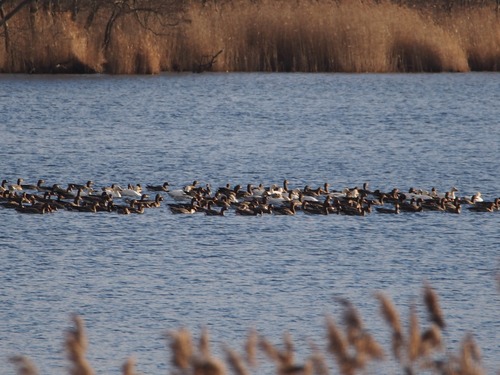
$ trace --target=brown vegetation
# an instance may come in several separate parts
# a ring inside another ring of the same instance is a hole
[[[295,356],[295,345],[290,334],[284,334],[283,343],[278,347],[252,329],[249,333],[241,354],[236,350],[226,346],[222,349],[226,357],[223,361],[212,354],[208,331],[204,328],[196,345],[189,330],[183,328],[167,333],[171,355],[172,374],[199,375],[223,375],[231,373],[238,375],[249,375],[253,373],[261,373],[256,359],[259,353],[273,364],[277,375],[293,374],[298,375],[326,375],[332,373],[338,373],[345,375],[364,373],[374,361],[382,361],[387,359],[388,355],[384,349],[375,339],[364,325],[361,317],[356,309],[349,301],[342,299],[343,312],[340,325],[329,315],[326,320],[326,346],[323,350],[313,343],[309,343],[312,352],[303,363],[297,363]],[[380,303],[381,315],[386,322],[390,330],[393,358],[400,367],[400,373],[413,374],[420,372],[447,375],[479,375],[484,373],[481,364],[480,352],[470,333],[466,334],[456,355],[446,350],[441,331],[445,328],[444,319],[437,294],[428,284],[423,287],[423,300],[428,316],[429,326],[420,327],[416,306],[410,306],[407,333],[405,333],[398,311],[389,297],[382,293],[377,293],[376,297]],[[88,345],[82,319],[74,315],[73,320],[75,328],[67,333],[65,344],[70,364],[69,373],[73,375],[91,375],[95,373],[85,356]],[[28,358],[23,356],[15,356],[10,361],[16,366],[18,375],[37,375],[38,371]],[[122,365],[122,374],[127,375],[135,375],[136,359],[130,358]]]
[[[0,72],[150,74],[166,71],[229,71],[304,72],[437,72],[498,71],[500,64],[499,0],[454,1],[312,0],[190,0],[179,1],[141,0],[50,0],[28,1],[2,0],[0,7]]]

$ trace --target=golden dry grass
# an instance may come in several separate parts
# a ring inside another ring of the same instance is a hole
[[[498,71],[500,59],[500,23],[492,6],[455,7],[450,10],[396,4],[389,1],[355,1],[303,0],[291,1],[257,0],[234,0],[228,1],[187,2],[187,6],[165,14],[165,19],[149,17],[133,12],[122,12],[110,23],[116,9],[111,5],[103,6],[90,18],[91,10],[82,8],[75,18],[68,10],[55,12],[40,8],[35,12],[25,9],[9,21],[7,35],[3,29],[0,37],[0,72],[103,72],[115,74],[154,74],[164,71],[183,71],[212,70],[216,71],[355,72],[466,72],[472,70]],[[224,52],[213,59],[219,50]]]
[[[171,355],[171,374],[200,375],[223,375],[230,374],[241,375],[260,374],[260,367],[256,360],[259,355],[273,364],[277,375],[326,375],[332,373],[339,373],[343,375],[362,374],[368,372],[375,361],[386,361],[387,357],[381,344],[371,335],[369,327],[365,327],[361,317],[350,301],[342,300],[343,312],[339,323],[331,316],[326,316],[326,346],[322,348],[316,344],[310,343],[310,355],[302,362],[297,362],[295,355],[295,342],[289,333],[284,334],[281,344],[277,345],[251,329],[241,351],[223,344],[224,359],[215,357],[212,352],[208,330],[203,329],[196,345],[190,331],[184,327],[166,334]],[[444,320],[436,292],[427,283],[423,288],[422,304],[428,315],[427,326],[420,326],[416,304],[411,306],[408,319],[407,336],[395,306],[389,298],[380,292],[376,294],[380,307],[381,317],[389,327],[394,360],[399,364],[401,373],[454,374],[480,375],[485,373],[481,365],[481,353],[471,334],[467,333],[461,342],[460,348],[454,353],[447,349],[443,339]],[[82,318],[78,316],[72,316],[73,328],[67,332],[65,346],[70,367],[68,371],[69,375],[91,375],[95,373],[86,357],[88,343]],[[37,375],[38,371],[33,363],[25,356],[15,356],[10,359],[18,375]],[[136,375],[136,359],[130,356],[122,366],[122,375]]]

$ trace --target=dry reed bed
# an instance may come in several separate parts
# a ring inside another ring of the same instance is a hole
[[[171,357],[171,374],[216,375],[232,374],[247,375],[260,373],[259,361],[265,358],[274,364],[276,374],[314,375],[340,374],[345,375],[365,373],[375,361],[384,361],[389,355],[399,364],[401,373],[409,374],[424,373],[458,375],[477,375],[485,373],[481,365],[480,351],[471,334],[466,334],[462,341],[458,353],[454,354],[447,351],[443,338],[443,331],[446,325],[437,294],[428,284],[423,284],[423,300],[428,323],[425,327],[420,325],[416,305],[410,307],[407,327],[403,327],[400,316],[392,300],[383,293],[376,293],[380,306],[380,312],[390,331],[391,349],[386,351],[375,339],[364,324],[360,315],[350,301],[343,299],[338,301],[343,307],[340,325],[331,315],[326,317],[326,333],[327,343],[324,349],[312,342],[307,343],[312,354],[302,363],[298,363],[295,358],[295,345],[290,334],[285,334],[281,345],[275,345],[254,330],[250,330],[241,352],[227,346],[223,347],[224,359],[217,358],[212,354],[208,331],[204,328],[196,344],[189,329],[183,328],[167,333]],[[96,374],[86,356],[88,343],[82,318],[78,316],[72,316],[74,328],[67,332],[65,342],[67,357],[70,364],[69,375],[92,375]],[[38,375],[36,367],[26,356],[17,356],[10,359],[16,368],[19,375]],[[122,374],[127,375],[136,375],[136,360],[131,356],[122,366]]]
[[[334,72],[436,72],[498,71],[500,64],[500,23],[493,8],[487,7],[454,8],[450,11],[397,5],[387,1],[311,1],[232,0],[228,1],[191,2],[187,7],[167,14],[165,19],[149,17],[147,28],[141,26],[147,17],[140,18],[136,12],[123,12],[113,21],[110,34],[106,34],[106,27],[113,12],[111,5],[101,7],[93,16],[89,25],[89,9],[82,9],[76,16],[67,11],[52,12],[41,8],[31,13],[27,8],[8,22],[8,44],[2,32],[4,48],[0,48],[0,72],[98,72],[120,74],[154,74],[163,71],[182,71],[211,70],[215,71]],[[223,51],[216,59],[212,60],[218,51]]]

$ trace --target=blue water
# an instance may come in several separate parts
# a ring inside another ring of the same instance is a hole
[[[325,314],[341,320],[341,307],[335,297],[347,297],[358,309],[366,326],[388,353],[384,364],[372,365],[373,373],[402,373],[390,358],[390,331],[381,318],[374,292],[381,291],[392,297],[406,325],[411,304],[417,304],[422,328],[428,325],[422,299],[422,285],[427,281],[438,293],[447,324],[444,336],[448,352],[458,353],[461,339],[470,331],[483,352],[483,366],[489,374],[500,370],[500,293],[496,279],[500,266],[500,213],[473,213],[465,210],[459,215],[428,212],[417,214],[385,215],[373,213],[363,217],[305,215],[242,217],[230,212],[224,217],[173,215],[167,208],[168,196],[163,205],[142,215],[93,214],[61,211],[48,215],[24,215],[0,207],[0,369],[13,372],[7,358],[20,353],[30,357],[42,373],[64,374],[68,365],[63,347],[64,333],[71,325],[70,315],[75,312],[83,317],[89,338],[88,360],[98,373],[119,374],[122,362],[130,355],[136,356],[138,372],[151,375],[170,371],[170,354],[164,333],[187,326],[197,338],[202,327],[208,327],[215,354],[227,343],[241,352],[248,329],[253,328],[279,346],[285,331],[293,334],[300,363],[310,354],[309,339],[325,348]],[[42,178],[49,184],[85,183],[90,178],[96,186],[170,183],[173,190],[197,180],[213,187],[241,184],[281,184],[286,177],[292,188],[321,187],[326,181],[337,191],[369,182],[371,189],[407,191],[411,187],[444,191],[457,186],[459,196],[470,196],[479,190],[487,201],[500,196],[500,75],[493,73],[455,74],[359,74],[166,74],[158,76],[0,76],[0,178],[14,182],[20,177],[31,184]],[[256,373],[275,373],[264,362]]]

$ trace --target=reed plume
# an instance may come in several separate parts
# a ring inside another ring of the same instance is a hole
[[[347,360],[348,356],[348,343],[343,333],[337,325],[333,317],[327,317],[327,321],[328,347],[329,351],[334,355],[338,362],[342,362]]]
[[[225,350],[226,354],[227,362],[230,366],[235,374],[238,375],[250,375],[250,373],[242,357],[234,350],[226,346]]]
[[[280,351],[280,350],[266,339],[262,337],[259,342],[259,346],[263,351],[277,366],[277,372],[279,375],[286,374],[302,374],[306,375],[312,373],[313,365],[311,361],[307,361],[303,365],[295,363],[294,352],[294,346],[291,335],[287,332],[284,336],[284,349]]]
[[[427,283],[424,286],[424,298],[425,304],[429,313],[430,321],[434,322],[439,328],[443,329],[445,328],[445,324],[443,316],[437,295],[431,287]]]
[[[200,337],[198,350],[202,357],[210,358],[211,354],[209,339],[209,336],[208,329],[204,328],[203,327],[202,332]]]
[[[136,371],[135,370],[136,361],[135,358],[131,357],[129,357],[122,366],[122,374],[125,375],[137,375]]]
[[[444,375],[481,375],[485,373],[481,365],[481,353],[471,334],[467,334],[461,342],[460,351],[455,355],[443,352],[444,344],[442,330],[444,321],[436,293],[426,284],[424,290],[424,304],[430,316],[430,325],[422,330],[419,324],[416,306],[410,305],[407,339],[404,340],[402,327],[399,315],[392,301],[382,293],[377,293],[376,297],[380,303],[382,316],[391,329],[393,340],[392,344],[395,357],[406,375],[415,374],[417,370]],[[290,333],[286,332],[283,338],[283,349],[280,349],[265,338],[258,336],[255,330],[250,330],[241,355],[230,347],[224,346],[225,362],[214,357],[210,347],[208,330],[203,328],[196,349],[193,345],[190,331],[184,328],[167,333],[170,340],[171,362],[174,368],[172,374],[193,375],[227,375],[226,363],[235,375],[250,375],[249,364],[254,367],[257,347],[276,365],[276,375],[328,375],[330,371],[328,363],[320,347],[310,342],[311,353],[303,363],[295,363],[295,346]],[[365,372],[369,361],[384,359],[384,351],[382,347],[363,326],[361,316],[348,300],[340,300],[343,306],[342,325],[338,325],[332,317],[326,316],[327,343],[326,350],[332,354],[339,373],[343,375],[353,375],[360,372]],[[88,342],[82,319],[78,315],[71,316],[75,327],[68,331],[65,338],[65,345],[71,365],[69,371],[70,375],[95,375],[86,357]],[[9,359],[15,365],[18,375],[37,375],[38,371],[27,357],[17,356]],[[134,358],[130,356],[122,366],[122,375],[136,375]]]
[[[24,356],[14,356],[9,358],[9,361],[14,364],[17,370],[17,375],[38,375],[38,371],[33,363],[28,357]]]
[[[312,353],[309,358],[312,365],[312,370],[314,374],[321,375],[329,375],[329,368],[327,360],[322,351],[317,345],[310,341],[310,348],[311,346]]]
[[[427,356],[435,349],[440,349],[442,346],[442,336],[440,327],[433,323],[430,327],[423,332],[420,340],[419,355],[422,356]]]
[[[72,318],[75,328],[67,332],[65,346],[68,353],[68,358],[71,362],[70,375],[94,375],[94,372],[85,356],[88,345],[87,339],[82,318],[77,315],[73,315]]]
[[[226,369],[224,363],[220,360],[216,358],[211,357],[207,358],[203,357],[204,358],[195,358],[192,363],[193,367],[193,375],[226,375]]]
[[[277,364],[279,365],[281,362],[281,357],[278,349],[270,342],[266,339],[262,337],[259,341],[259,346],[263,352],[267,355],[267,357]]]
[[[172,354],[172,364],[180,369],[185,369],[189,368],[192,360],[193,354],[193,347],[192,343],[191,334],[186,328],[181,328],[177,331],[173,331],[168,333],[168,337],[170,338],[170,347]]]
[[[382,293],[377,293],[376,296],[380,303],[381,311],[382,315],[387,323],[388,323],[392,331],[392,337],[391,341],[392,345],[392,351],[394,356],[398,361],[402,361],[402,351],[404,344],[404,338],[400,318],[398,313],[391,299]]]
[[[420,328],[418,318],[415,306],[411,306],[410,309],[409,330],[408,337],[408,357],[411,362],[415,362],[420,354],[421,339]]]
[[[246,359],[247,363],[251,366],[257,366],[257,356],[258,336],[257,332],[255,329],[251,329],[248,334],[247,339],[245,345],[245,349]]]
[[[459,363],[461,374],[474,375],[480,375],[485,374],[480,364],[481,356],[480,349],[476,344],[471,334],[467,334],[462,341],[459,359]]]

